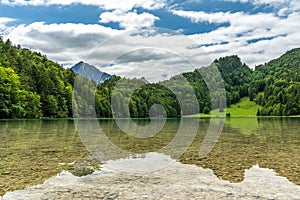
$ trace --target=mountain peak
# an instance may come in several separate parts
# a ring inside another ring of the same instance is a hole
[[[80,61],[72,67],[71,68],[71,69],[74,73],[90,80],[92,80],[98,83],[98,84],[102,84],[105,80],[110,79],[112,76],[110,74],[103,72],[102,72],[94,66],[89,64],[82,61]]]

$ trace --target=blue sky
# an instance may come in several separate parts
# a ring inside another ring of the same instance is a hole
[[[55,0],[0,0],[0,33],[4,38],[8,38],[15,44],[41,52],[51,59],[63,65],[70,66],[91,56],[90,50],[104,41],[128,31],[152,27],[169,29],[184,35],[195,43],[194,47],[201,48],[211,59],[198,65],[209,64],[213,59],[228,55],[239,55],[243,61],[251,67],[265,62],[276,57],[293,48],[300,46],[300,11],[299,0],[213,0],[209,1],[201,0],[189,0],[185,1],[175,0],[102,0],[98,1],[86,0],[67,0],[63,1]],[[105,69],[117,74],[120,70],[115,67]],[[194,56],[199,54],[191,51]],[[175,39],[175,43],[182,43]],[[108,52],[115,53],[108,48]],[[107,65],[102,62],[102,67]],[[184,44],[179,45],[184,48]]]

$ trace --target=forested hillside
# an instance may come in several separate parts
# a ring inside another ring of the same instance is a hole
[[[35,118],[44,116],[45,117],[66,117],[71,116],[72,110],[72,86],[75,75],[69,70],[63,69],[60,65],[49,60],[44,56],[39,53],[28,50],[19,46],[13,46],[9,40],[5,41],[4,42],[1,37],[0,42],[0,118]]]
[[[279,58],[271,61],[263,65],[257,66],[253,74],[254,77],[251,83],[251,89],[257,94],[256,100],[257,104],[262,105],[263,109],[257,114],[262,115],[275,115],[279,116],[284,115],[300,115],[300,48],[289,51],[283,55]]]
[[[85,97],[89,97],[91,93],[95,94],[95,107],[97,117],[113,117],[111,106],[111,94],[116,95],[114,116],[121,117],[128,117],[128,112],[131,117],[149,117],[151,105],[160,104],[165,108],[167,117],[175,117],[202,112],[207,114],[213,109],[223,110],[226,105],[221,105],[209,94],[207,86],[201,76],[201,70],[210,71],[213,64],[221,73],[226,90],[227,106],[239,102],[241,98],[249,96],[251,100],[262,106],[262,110],[258,110],[258,115],[300,115],[300,48],[289,51],[279,58],[259,66],[253,71],[247,65],[242,63],[238,56],[229,56],[215,60],[210,66],[175,76],[164,82],[153,84],[149,84],[137,79],[131,80],[115,76],[96,86],[96,92],[91,90],[96,83],[82,78],[76,79],[83,82],[82,88],[85,92]],[[18,46],[13,46],[9,40],[5,41],[0,37],[0,118],[27,118],[50,117],[72,117],[72,100],[73,88],[76,75],[70,70],[63,69],[60,65],[48,59],[43,55]],[[92,116],[94,108],[90,108],[87,100],[77,95],[74,100],[74,110],[81,116]],[[193,88],[199,108],[195,107],[187,85],[183,83],[182,78],[186,79]],[[183,96],[182,101],[186,107],[182,109],[176,95],[171,91],[185,91],[178,94]],[[127,100],[129,107],[124,104]],[[114,90],[117,83],[118,90]],[[131,91],[135,87],[139,89]]]
[[[220,72],[225,84],[225,87],[227,94],[226,93],[227,99],[227,106],[229,106],[236,103],[240,101],[240,99],[248,95],[252,97],[251,99],[253,99],[254,98],[252,92],[249,88],[253,76],[252,72],[254,72],[245,64],[243,64],[238,56],[234,55],[235,56],[229,56],[215,60],[214,62],[217,66]]]

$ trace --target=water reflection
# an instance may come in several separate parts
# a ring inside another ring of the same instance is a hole
[[[200,120],[199,128],[196,136],[192,144],[178,160],[183,163],[191,164],[195,164],[202,167],[212,169],[219,178],[235,182],[241,182],[244,178],[244,171],[257,164],[263,167],[273,169],[280,175],[286,177],[295,183],[300,185],[300,159],[299,155],[300,151],[299,145],[300,141],[300,133],[299,118],[230,118],[226,120],[221,136],[212,151],[205,158],[199,158],[199,149],[200,149],[209,126],[209,119],[204,119]],[[169,143],[176,133],[178,126],[178,120],[168,120],[163,130],[158,134],[153,137],[145,139],[137,138],[130,136],[123,132],[112,122],[109,126],[105,126],[105,121],[100,122],[106,135],[113,144],[129,152],[138,154],[157,151]],[[172,149],[181,148],[180,143],[177,143],[178,146],[173,146]],[[179,138],[184,141],[188,134]],[[177,159],[177,158],[171,155],[172,158]]]
[[[299,142],[300,144],[300,133],[299,118],[230,118],[226,120],[221,136],[212,151],[204,158],[199,158],[199,149],[200,149],[209,126],[209,119],[200,120],[198,132],[192,144],[182,156],[178,160],[183,163],[191,164],[195,164],[202,167],[212,169],[217,176],[222,179],[228,180],[232,182],[241,182],[244,178],[244,171],[257,164],[263,167],[273,169],[280,175],[286,177],[295,183],[300,185],[300,151]],[[168,120],[163,130],[157,135],[153,137],[145,139],[137,138],[131,136],[119,130],[115,123],[111,123],[109,127],[104,125],[107,122],[100,122],[104,128],[104,131],[111,142],[121,148],[132,153],[142,153],[158,151],[169,143],[176,133],[178,126],[178,120]],[[180,138],[184,141],[188,134]],[[181,145],[171,147],[180,149]],[[171,155],[172,158],[177,159],[177,158]]]
[[[2,120],[0,124],[0,195],[3,195],[7,191],[25,188],[27,186],[39,184],[60,172],[64,169],[68,169],[70,167],[66,163],[71,163],[84,157],[88,154],[87,153],[75,131],[73,121],[65,120],[10,120],[6,121]]]
[[[107,171],[118,172],[125,172],[131,174],[144,174],[149,173],[156,170],[160,170],[169,166],[175,163],[175,159],[174,161],[170,156],[165,155],[161,153],[151,152],[152,153],[140,154],[139,154],[116,160],[111,160],[106,162],[106,163],[101,166],[101,170]]]
[[[199,151],[209,127],[210,119],[201,119],[197,133],[187,150],[186,145],[191,138],[187,129],[186,133],[177,138],[175,145],[169,145],[176,135],[180,121],[176,119],[168,119],[163,129],[157,134],[148,138],[137,138],[122,131],[113,120],[99,120],[105,136],[113,145],[126,152],[126,156],[114,152],[104,152],[108,155],[114,155],[115,159],[109,162],[112,170],[119,171],[129,170],[141,172],[154,170],[150,163],[166,164],[175,162],[171,159],[176,159],[182,163],[195,165],[212,170],[217,177],[232,182],[242,182],[245,177],[245,170],[249,169],[258,164],[260,167],[274,169],[277,174],[286,178],[296,184],[300,185],[300,118],[231,118],[226,120],[221,136],[212,150],[205,158],[199,158]],[[68,170],[73,163],[85,158],[88,154],[74,127],[74,122],[70,120],[11,120],[7,121],[0,121],[0,196],[10,190],[15,190],[38,184],[64,170]],[[161,152],[169,158],[152,157],[157,154],[150,152]],[[143,165],[138,165],[137,161],[142,160],[143,156],[148,159]],[[176,152],[182,152],[183,148],[185,153],[178,158]],[[146,120],[138,120],[137,123],[147,124]],[[166,152],[175,152],[174,155]],[[132,159],[126,160],[130,155]],[[110,165],[102,165],[107,168]]]
[[[148,173],[131,174],[125,173],[119,170],[124,168],[133,167],[133,172],[147,166],[146,164],[152,164],[156,161],[170,160],[170,156],[157,153],[148,153],[136,158],[129,158],[110,161],[102,166],[102,170],[83,177],[76,177],[66,171],[51,179],[47,180],[44,184],[31,188],[6,194],[2,199],[15,199],[21,197],[25,199],[77,199],[86,198],[121,199],[150,198],[159,199],[164,198],[177,199],[298,199],[300,192],[300,187],[288,181],[286,178],[278,176],[273,170],[259,167],[258,165],[253,166],[249,169],[245,170],[245,176],[243,181],[237,184],[218,179],[210,169],[205,169],[191,165],[187,165],[174,161],[166,168],[156,171],[146,172]]]
[[[233,182],[238,182],[243,180],[244,176],[244,171],[257,164],[262,167],[273,169],[281,176],[287,177],[291,181],[299,185],[300,185],[300,149],[299,145],[300,141],[300,122],[299,118],[233,118],[231,119],[227,119],[221,136],[217,144],[209,156],[203,159],[199,159],[196,155],[197,150],[201,144],[201,136],[195,140],[193,144],[184,156],[180,157],[180,161],[184,163],[190,163],[207,168],[211,168],[218,177]]]

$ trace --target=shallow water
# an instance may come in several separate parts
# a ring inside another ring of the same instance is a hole
[[[75,131],[73,121],[63,120],[53,120],[49,121],[35,120],[10,120],[8,121],[0,121],[0,195],[3,195],[5,192],[23,188],[41,183],[47,179],[68,168],[68,166],[62,163],[70,163],[79,160],[88,154]]]
[[[102,165],[101,170],[86,176],[80,177],[76,177],[65,171],[37,186],[13,192],[7,193],[2,200],[13,199],[34,199],[123,199],[199,199],[295,199],[299,199],[300,191],[300,187],[290,182],[284,177],[277,176],[273,170],[262,168],[256,165],[245,171],[245,176],[243,181],[239,183],[233,183],[218,179],[210,169],[206,169],[192,165],[182,164],[173,160],[168,156],[158,153],[148,153],[141,157],[115,160]],[[148,165],[153,165],[156,161],[160,164],[163,162],[169,162],[168,167],[153,171],[149,171]]]
[[[116,170],[128,172],[127,168],[140,173],[163,169],[167,169],[169,165],[173,163],[175,159],[185,164],[194,164],[205,169],[211,169],[217,178],[239,183],[245,179],[245,171],[258,164],[260,167],[274,170],[279,175],[300,186],[300,118],[231,118],[226,120],[221,134],[211,152],[204,158],[199,159],[199,151],[209,128],[210,119],[201,119],[199,123],[195,125],[194,121],[186,122],[184,129],[184,134],[177,134],[180,126],[180,120],[174,119],[167,120],[162,130],[156,135],[145,138],[123,132],[113,120],[100,120],[99,124],[103,132],[101,136],[92,134],[90,121],[84,122],[83,129],[78,128],[76,132],[73,120],[0,120],[0,196],[8,191],[12,191],[39,184],[65,170],[69,170],[73,164],[86,159],[88,155],[92,154],[103,163],[112,163],[116,160],[127,158],[142,158],[133,160],[140,160],[151,152],[157,152],[165,154],[169,159],[163,158],[162,162],[154,161],[146,167],[136,165],[138,170],[133,170],[132,163],[127,163],[129,167],[124,168],[124,163]],[[145,126],[150,122],[146,120],[136,120],[137,124]],[[196,126],[198,133],[192,133]],[[98,141],[109,141],[109,143],[102,143]],[[83,135],[82,130],[86,130]],[[173,138],[177,138],[176,143]]]

